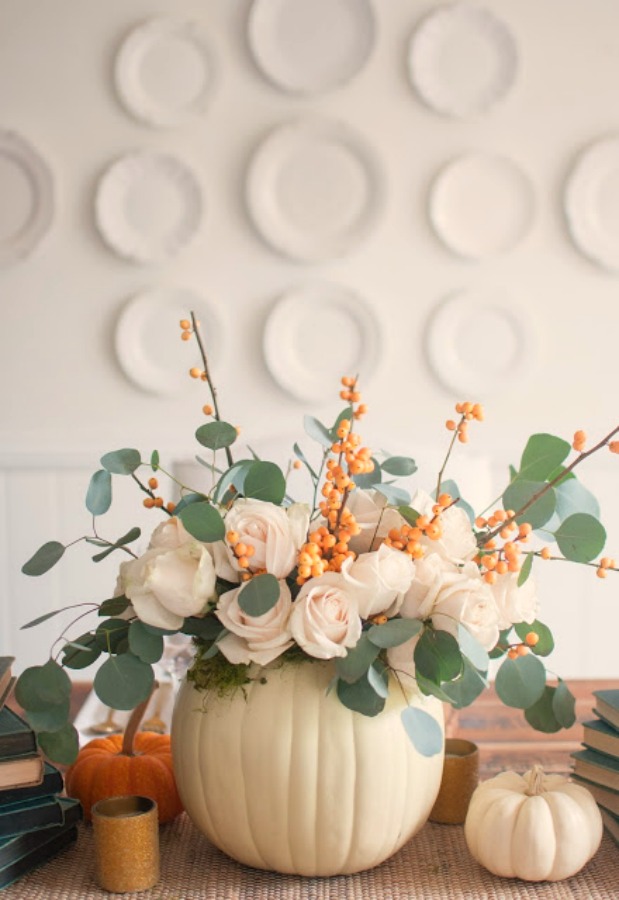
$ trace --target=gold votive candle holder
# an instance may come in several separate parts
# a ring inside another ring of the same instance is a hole
[[[479,782],[479,750],[476,744],[465,739],[449,738],[445,742],[445,755],[443,772],[439,792],[429,817],[431,821],[446,824],[464,824],[472,794]]]
[[[157,804],[153,799],[139,796],[118,796],[101,800],[92,806],[92,816],[95,844],[95,878],[100,887],[110,892],[123,893],[145,890],[154,886],[159,879],[159,829]]]

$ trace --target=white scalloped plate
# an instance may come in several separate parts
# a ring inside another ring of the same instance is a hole
[[[295,94],[315,95],[337,87],[349,81],[363,68],[372,51],[375,37],[375,20],[370,0],[254,0],[248,20],[248,40],[255,62],[266,77],[279,88]]]
[[[377,366],[381,352],[380,325],[372,310],[357,293],[340,285],[325,283],[303,285],[284,294],[271,310],[266,323],[263,336],[263,351],[268,368],[274,378],[288,393],[302,401],[324,401],[338,391],[341,377],[347,374],[359,374],[362,384],[366,384]]]
[[[0,131],[0,249],[0,265],[7,265],[29,254],[37,245],[51,226],[54,212],[54,189],[52,173],[44,160],[24,138],[14,132]]]
[[[506,24],[485,8],[460,3],[441,7],[426,16],[416,28],[410,43],[408,60],[410,80],[423,101],[437,112],[456,117],[467,117],[482,113],[504,98],[515,81],[518,67],[518,56],[516,40]]]
[[[166,17],[159,17],[147,21],[132,30],[121,44],[115,60],[115,85],[119,98],[129,113],[139,120],[151,125],[168,127],[190,124],[202,118],[208,104],[214,77],[213,54],[197,23]]]
[[[120,365],[127,378],[147,392],[167,396],[179,394],[187,386],[189,369],[202,364],[195,339],[187,342],[181,340],[180,320],[189,318],[192,310],[196,314],[210,365],[220,357],[222,330],[220,320],[213,307],[201,296],[186,288],[161,287],[138,294],[127,302],[117,320],[114,337],[116,354]]]
[[[480,153],[462,155],[440,170],[431,188],[429,204],[429,217],[435,232],[447,247],[461,256],[473,259],[482,259],[502,253],[514,247],[528,231],[533,220],[535,208],[534,190],[528,177],[517,164],[508,158]]]
[[[598,264],[612,270],[619,270],[619,136],[610,136],[591,145],[579,157],[570,175],[565,189],[564,204],[570,235],[581,252]]]
[[[125,155],[115,162],[105,171],[98,185],[95,201],[95,213],[97,226],[106,244],[120,256],[142,263],[163,262],[173,257],[191,241],[201,224],[203,205],[201,187],[194,172],[178,158],[169,154],[147,151]]]
[[[249,212],[255,226],[266,242],[283,254],[300,261],[315,262],[345,256],[362,240],[373,225],[383,203],[382,174],[372,152],[357,133],[342,123],[319,119],[309,119],[282,125],[271,132],[254,153],[247,175],[246,195]]]
[[[431,366],[437,379],[461,398],[480,400],[499,391],[518,387],[533,377],[537,361],[537,342],[533,327],[521,304],[503,289],[480,288],[460,292],[449,297],[438,306],[429,319],[425,336],[425,348]]]

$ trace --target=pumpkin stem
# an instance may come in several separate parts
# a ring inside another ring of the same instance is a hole
[[[544,771],[542,765],[536,764],[526,775],[527,783],[526,794],[529,796],[537,796],[544,792],[542,785],[542,780],[544,776]]]
[[[122,746],[119,754],[131,757],[135,755],[134,750],[134,739],[147,707],[154,692],[159,686],[158,682],[155,680],[146,699],[133,709],[124,732]]]

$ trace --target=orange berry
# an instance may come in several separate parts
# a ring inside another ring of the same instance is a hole
[[[188,341],[191,337],[191,332],[189,331],[183,331],[181,334],[181,339],[184,341]]]
[[[293,469],[298,470],[300,469],[302,465],[300,461],[299,460],[295,460],[293,463]]]
[[[525,642],[529,647],[533,647],[537,645],[539,641],[539,636],[536,632],[530,631],[532,632],[527,633],[525,637]]]
[[[249,567],[249,561],[247,557],[248,556],[242,556],[237,559],[237,562],[240,568],[244,568],[245,569]]]
[[[453,500],[452,496],[448,493],[441,493],[438,498],[438,504],[444,508],[450,506]]]
[[[195,379],[196,379],[200,378],[202,374],[202,370],[196,367],[192,367],[189,371],[190,376]]]
[[[180,328],[184,330],[187,330],[191,328],[191,324],[189,320],[185,319],[182,319],[179,324],[180,324]]]
[[[353,386],[355,382],[354,378],[353,378],[349,376],[345,376],[341,378],[341,384],[346,387],[351,387]]]
[[[467,432],[460,431],[458,434],[458,438],[459,442],[463,443],[467,443],[469,439],[467,434],[465,433]]]
[[[235,531],[229,531],[226,536],[227,541],[231,544],[236,544],[239,540],[239,534]]]
[[[514,648],[510,648],[507,654],[508,658],[513,660],[517,658],[518,657],[518,653],[516,649]]]
[[[210,416],[212,415],[214,410],[212,406],[208,404],[206,404],[202,407],[202,411],[205,415]]]
[[[520,656],[524,656],[528,654],[529,652],[529,647],[524,644],[520,644],[517,648],[517,655]]]
[[[448,419],[445,423],[446,428],[451,431],[455,431],[456,429],[456,424],[454,420]]]
[[[484,579],[487,583],[493,585],[496,581],[496,577],[497,579],[496,573],[493,571],[488,571],[483,575]]]
[[[619,454],[619,441],[613,441],[608,444],[609,448],[612,453]]]
[[[526,537],[531,534],[532,530],[530,523],[524,522],[519,527],[519,535],[521,538]]]
[[[500,575],[506,574],[508,570],[508,564],[505,560],[501,560],[496,564],[495,571]]]
[[[151,477],[148,482],[149,487],[154,490],[158,487],[158,482],[157,478],[153,477]]]
[[[477,528],[483,528],[487,525],[487,521],[484,517],[478,516],[475,520],[475,524]]]
[[[143,500],[143,506],[147,508],[152,508],[155,506],[155,502],[153,498],[149,497],[148,497]]]
[[[162,508],[164,504],[163,498],[159,497],[156,497],[154,501],[154,506],[158,508]]]
[[[605,568],[605,569],[610,567],[612,562],[611,558],[606,557],[602,557],[604,558],[601,558],[599,563],[600,567]]]
[[[607,577],[607,573],[606,569],[602,568],[598,568],[596,571],[597,576],[600,578],[605,578]]]
[[[168,512],[173,513],[176,508],[176,504],[172,501],[170,501],[166,504],[166,508]]]
[[[541,549],[540,554],[541,558],[545,559],[546,560],[550,558],[551,556],[551,552],[549,548],[545,546]]]
[[[206,373],[207,372],[202,371],[200,375],[200,379],[205,382],[208,380]]]

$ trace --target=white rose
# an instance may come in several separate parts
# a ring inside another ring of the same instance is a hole
[[[424,537],[420,541],[426,552],[439,554],[451,562],[460,563],[473,559],[478,550],[476,540],[468,517],[465,511],[457,506],[452,506],[442,512],[440,518],[442,534],[440,539],[434,540]],[[412,501],[412,507],[421,514],[433,517],[432,509],[436,502],[424,491],[418,491]]]
[[[347,592],[356,599],[360,616],[365,619],[389,609],[390,614],[394,615],[399,609],[404,595],[411,585],[415,572],[415,565],[407,554],[383,544],[377,551],[362,554],[355,560],[347,559],[342,568],[342,574],[347,586]]]
[[[214,599],[216,577],[213,560],[206,546],[197,541],[190,541],[175,549],[155,548],[148,550],[139,558],[123,565],[122,574],[124,593],[131,602],[139,619],[147,624],[168,629],[180,629],[185,617],[199,614],[210,600]]]
[[[172,516],[155,528],[151,535],[148,549],[158,548],[175,549],[179,548],[181,545],[195,540],[187,531],[178,517]]]
[[[498,612],[498,625],[501,630],[506,629],[520,622],[532,623],[537,618],[538,608],[538,600],[535,582],[530,577],[520,588],[517,584],[519,573],[507,573],[500,576],[492,587],[492,591]]]
[[[359,535],[353,536],[349,543],[349,547],[357,554],[365,553],[378,547],[392,528],[400,528],[405,522],[404,518],[394,509],[386,507],[387,501],[384,495],[377,491],[369,491],[356,488],[350,493],[347,503],[347,509],[354,515],[355,519],[361,530]]]
[[[292,602],[290,590],[284,581],[280,581],[280,594],[277,603],[267,612],[259,616],[250,616],[241,609],[238,600],[239,594],[243,588],[237,588],[221,595],[215,612],[220,621],[230,633],[218,641],[218,647],[225,657],[233,664],[254,662],[266,666],[293,645],[289,624]]]
[[[226,531],[236,531],[241,543],[253,547],[253,555],[249,557],[249,572],[264,570],[279,579],[287,577],[296,564],[298,550],[305,541],[309,522],[309,508],[304,504],[293,504],[285,510],[269,502],[253,499],[238,499],[225,516]],[[216,553],[217,574],[228,580],[236,580],[242,570],[232,549],[227,544],[223,555],[220,546]],[[235,578],[230,578],[230,573],[237,573]]]
[[[294,603],[290,621],[292,635],[297,644],[311,656],[323,659],[346,656],[347,648],[354,647],[360,638],[362,626],[355,598],[348,593],[346,583],[341,573],[328,573],[305,582]]]

